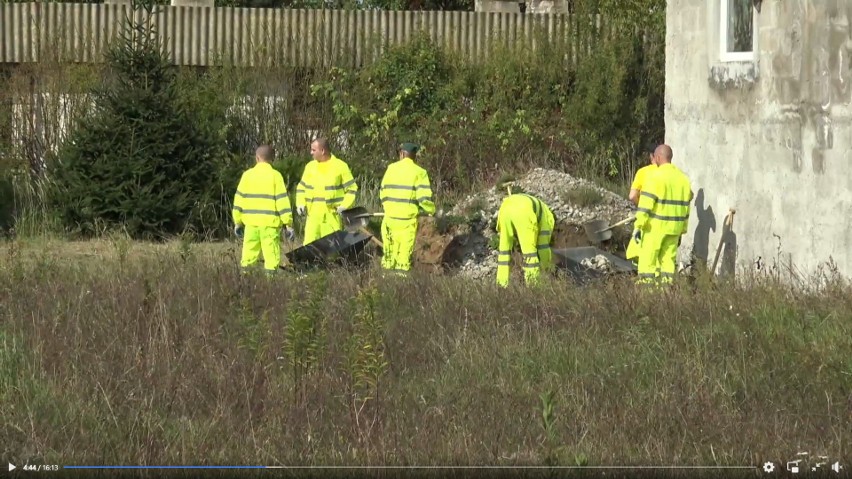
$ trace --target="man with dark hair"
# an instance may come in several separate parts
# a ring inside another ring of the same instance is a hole
[[[244,270],[257,262],[262,251],[264,259],[264,268],[269,274],[278,270],[281,260],[279,233],[284,232],[291,241],[296,238],[292,226],[292,212],[289,198],[282,175],[272,167],[274,152],[270,146],[263,145],[256,149],[256,165],[243,173],[235,194],[232,215],[235,226],[235,234],[243,239],[241,266]]]
[[[303,243],[306,245],[318,239],[343,229],[343,224],[339,213],[354,205],[358,188],[348,165],[330,152],[327,139],[320,137],[313,141],[310,148],[312,159],[306,166],[296,192],[296,200],[297,212],[301,215],[307,215],[306,219]]]
[[[410,269],[415,244],[419,213],[434,214],[435,210],[429,176],[425,169],[414,163],[419,146],[412,143],[402,143],[399,149],[399,159],[389,165],[381,182],[380,197],[385,215],[382,222],[382,235],[384,247],[382,266],[385,270],[406,274]]]

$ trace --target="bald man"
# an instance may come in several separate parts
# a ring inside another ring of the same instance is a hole
[[[633,235],[631,240],[640,245],[638,268],[638,282],[669,284],[673,281],[676,270],[676,258],[681,236],[687,231],[692,195],[690,182],[687,176],[672,164],[673,153],[669,145],[659,145],[654,152],[653,161],[657,168],[646,179],[644,188],[640,193]]]
[[[235,194],[232,213],[236,235],[243,238],[241,265],[243,272],[257,262],[261,253],[263,254],[265,271],[270,275],[279,269],[281,259],[279,235],[284,233],[291,242],[296,238],[292,226],[292,212],[288,193],[281,173],[273,168],[274,151],[269,145],[263,145],[256,149],[256,165],[243,173]]]

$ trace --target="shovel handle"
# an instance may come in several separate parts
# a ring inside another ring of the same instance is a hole
[[[608,231],[619,226],[623,225],[635,220],[635,217],[631,216],[612,225],[604,229],[597,231],[596,234]]]
[[[383,213],[370,213],[353,216],[352,219],[364,218],[371,217],[384,217],[385,213],[381,212]],[[436,215],[421,214],[417,216],[420,217],[431,217]]]
[[[383,243],[364,227],[359,228],[360,232],[369,236],[371,241],[381,248],[383,248]]]

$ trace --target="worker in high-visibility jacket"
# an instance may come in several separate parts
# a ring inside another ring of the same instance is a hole
[[[236,236],[244,238],[240,266],[244,269],[257,263],[261,252],[264,259],[264,269],[268,272],[274,272],[278,270],[281,260],[279,235],[286,235],[291,242],[295,239],[295,233],[292,227],[292,211],[286,185],[280,172],[274,169],[272,164],[274,153],[270,146],[264,145],[256,149],[256,165],[242,173],[234,198],[232,217],[235,225],[234,229]]]
[[[497,285],[504,287],[509,285],[511,252],[516,239],[522,252],[525,283],[531,285],[537,284],[540,278],[541,270],[550,271],[553,265],[551,246],[551,241],[555,220],[552,210],[540,199],[528,194],[512,194],[503,200],[498,213],[496,228],[499,235],[499,244],[497,274]]]
[[[634,205],[638,205],[641,192],[646,182],[646,178],[658,167],[655,163],[653,149],[649,149],[648,153],[650,164],[639,168],[636,172],[628,194],[628,198]],[[638,243],[632,240],[628,242],[626,250],[626,259],[638,261],[640,250]]]
[[[648,176],[644,189],[640,195],[632,238],[641,248],[638,265],[638,283],[672,283],[675,274],[677,251],[681,237],[687,230],[692,194],[690,181],[686,175],[671,163],[673,155],[669,145],[659,145],[655,151],[654,160],[658,169]]]
[[[330,152],[327,140],[323,138],[317,138],[311,144],[311,154],[313,159],[306,165],[301,180],[296,189],[296,202],[297,212],[301,215],[307,215],[304,229],[303,246],[318,239],[343,229],[343,225],[340,213],[354,204],[358,188],[348,165]]]
[[[419,214],[433,215],[436,210],[428,172],[414,162],[420,146],[412,143],[403,143],[399,149],[399,159],[389,165],[381,182],[380,195],[384,213],[381,229],[384,248],[383,247],[382,268],[403,275],[410,271],[418,224]]]

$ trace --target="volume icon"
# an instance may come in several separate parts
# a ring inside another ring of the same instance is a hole
[[[833,471],[839,473],[842,468],[843,470],[843,466],[838,462],[836,462],[831,465],[832,472]]]

